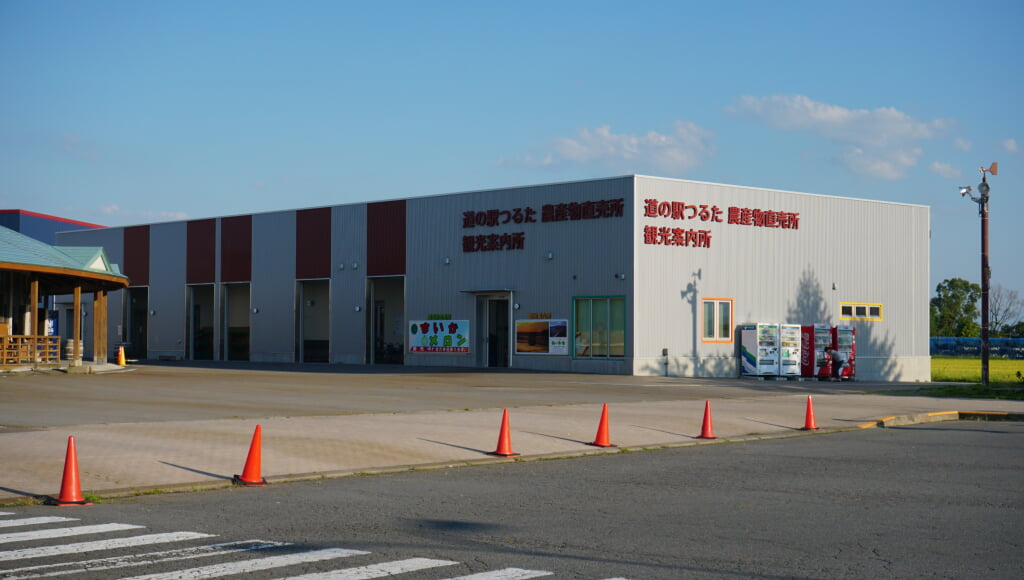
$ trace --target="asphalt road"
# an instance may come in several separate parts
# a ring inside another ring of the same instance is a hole
[[[504,369],[492,373],[487,370],[390,366],[189,362],[133,365],[130,371],[88,375],[67,375],[60,373],[0,374],[0,432],[71,425],[163,421],[408,412],[526,406],[722,398],[786,394],[851,393],[917,388],[912,384],[856,382],[838,383],[811,381],[763,381],[748,379],[708,379],[526,372]]]
[[[162,572],[183,578],[187,569],[219,563],[341,548],[370,553],[247,573],[246,578],[274,578],[393,562],[429,562],[438,567],[400,577],[430,580],[512,568],[552,572],[551,578],[861,578],[865,577],[1024,578],[1021,548],[1024,543],[1024,423],[960,421],[889,429],[872,429],[792,438],[559,460],[513,463],[175,495],[144,496],[86,508],[15,507],[3,519],[57,516],[80,518],[74,525],[135,524],[147,529],[107,533],[104,538],[184,531],[218,535],[192,543],[209,544],[255,539],[295,543],[267,550],[101,570],[79,571],[75,578],[110,578]],[[140,548],[5,561],[5,552],[67,544],[69,539],[4,542],[4,532],[38,530],[68,525],[56,523],[0,529],[0,570],[13,577],[79,569],[78,561],[174,548]],[[85,535],[74,542],[96,539]]]

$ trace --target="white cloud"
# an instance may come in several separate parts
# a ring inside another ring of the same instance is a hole
[[[116,204],[109,204],[101,208],[101,212],[106,215],[115,215],[120,214],[120,207]]]
[[[746,96],[740,98],[735,105],[725,108],[729,113],[758,120],[783,131],[802,132],[828,139],[842,146],[844,150],[836,157],[841,164],[856,173],[884,179],[900,179],[906,176],[907,170],[916,164],[921,152],[915,142],[936,137],[952,125],[952,121],[940,119],[925,121],[918,120],[895,108],[853,109],[814,101],[803,95],[780,95],[761,98]]]
[[[61,150],[67,154],[73,157],[91,162],[98,162],[102,157],[99,148],[96,144],[88,141],[77,135],[65,132],[60,134],[58,145]]]
[[[949,179],[958,178],[962,177],[962,171],[946,163],[936,162],[932,162],[928,167],[929,171]]]
[[[1018,150],[1018,145],[1015,139],[1009,138],[1004,140],[1001,144],[1004,150],[1010,153],[1016,153]]]
[[[661,172],[678,173],[699,165],[714,152],[713,133],[689,121],[676,121],[672,133],[660,133],[652,130],[642,135],[614,133],[609,125],[602,125],[593,129],[581,128],[571,137],[554,138],[551,142],[551,151],[539,154],[528,153],[516,161],[536,166],[554,166],[569,163],[584,165],[599,165],[609,167],[622,167],[628,170],[637,170],[643,167],[651,167]]]
[[[953,147],[962,151],[970,151],[972,147],[972,143],[970,140],[960,137],[953,140]]]
[[[920,148],[905,150],[888,151],[883,155],[858,147],[849,147],[837,156],[837,161],[853,173],[881,179],[893,180],[905,178],[907,170],[915,165],[922,152]]]

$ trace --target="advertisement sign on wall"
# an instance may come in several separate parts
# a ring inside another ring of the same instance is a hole
[[[409,322],[409,353],[437,353],[464,354],[470,352],[469,320],[423,320]]]
[[[568,319],[527,319],[525,320],[516,320],[516,354],[568,355]]]

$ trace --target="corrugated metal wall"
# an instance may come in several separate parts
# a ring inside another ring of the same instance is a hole
[[[450,314],[455,319],[470,320],[474,329],[482,327],[474,291],[512,290],[512,303],[521,307],[511,315],[515,319],[527,319],[531,313],[541,313],[572,321],[573,296],[626,296],[629,305],[632,286],[631,206],[632,177],[479,192],[408,200],[408,272],[406,284],[406,311],[409,320],[425,319],[432,314]],[[569,371],[619,373],[628,372],[628,361],[573,361],[570,356],[522,355],[512,357],[512,367]],[[543,206],[620,199],[626,200],[623,217],[543,222]],[[481,250],[467,251],[475,246],[466,237],[512,234],[523,234],[523,249]],[[473,366],[479,364],[476,352],[469,355],[407,354],[409,364]],[[475,216],[497,211],[497,223],[487,226],[487,217],[467,228],[467,211]],[[528,209],[534,212],[532,222],[525,221]],[[614,278],[615,273],[626,273],[625,280]],[[523,222],[514,221],[518,211]]]
[[[858,328],[858,375],[862,378],[928,380],[928,311],[929,211],[927,207],[629,175],[618,178],[418,198],[405,200],[405,267],[389,274],[404,274],[406,322],[440,314],[470,321],[475,334],[485,325],[478,292],[509,292],[513,320],[542,314],[573,321],[573,297],[624,296],[628,315],[625,358],[606,361],[582,360],[569,355],[513,355],[512,367],[582,372],[724,376],[737,376],[738,326],[750,322],[847,323],[839,317],[840,302],[881,303],[884,320],[851,322]],[[295,357],[296,210],[251,216],[251,308],[251,359],[255,361],[292,361]],[[368,316],[368,203],[330,207],[330,244],[316,245],[318,273],[330,278],[331,362],[365,363]],[[180,223],[62,234],[61,244],[83,245],[100,238],[114,263],[124,258],[124,243],[145,231],[151,307],[159,313],[150,320],[150,356],[183,352],[185,331],[186,224]],[[701,336],[701,301],[710,297],[733,300],[732,342],[705,342]],[[545,207],[623,199],[622,218],[543,220]],[[472,366],[487,364],[476,341],[473,353],[454,355],[406,353],[406,364]],[[788,227],[781,227],[776,213],[765,223],[729,223],[751,218],[754,212],[784,212]],[[229,235],[239,217],[219,220],[222,234]],[[220,262],[218,271],[232,270],[234,265]],[[392,209],[395,201],[373,206]],[[507,244],[515,236],[522,245]]]
[[[167,357],[177,359],[185,359],[186,299],[186,270],[187,222],[175,222],[171,223],[154,224],[150,226],[150,261],[149,302],[150,314],[148,326],[150,358]]]
[[[663,348],[669,348],[671,374],[735,377],[738,339],[731,343],[708,343],[701,340],[701,299],[713,297],[734,299],[734,325],[756,322],[852,324],[858,328],[858,375],[864,378],[873,376],[915,381],[919,377],[922,359],[892,362],[902,358],[927,357],[928,207],[644,177],[637,177],[638,323],[647,329],[638,336],[636,372],[664,371]],[[692,228],[710,231],[710,247],[681,247],[644,243],[642,235],[646,226]],[[647,199],[719,208],[722,222],[644,216],[643,205]],[[729,224],[729,208],[769,210],[799,214],[798,228]],[[885,320],[847,322],[839,319],[839,302],[883,303]]]
[[[251,315],[251,332],[250,358],[256,362],[293,362],[295,358],[295,307],[296,211],[253,215],[253,264],[251,294],[251,307],[259,311]]]
[[[366,362],[366,325],[368,313],[366,298],[366,251],[367,204],[334,206],[332,218],[333,228],[331,243],[332,263],[333,267],[331,287],[331,360],[338,363],[359,364]]]

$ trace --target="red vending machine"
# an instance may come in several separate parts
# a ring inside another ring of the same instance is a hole
[[[826,355],[824,350],[825,346],[831,346],[833,341],[831,329],[828,325],[822,324],[801,326],[801,377],[808,377],[829,378],[831,370],[831,360]]]
[[[848,363],[843,367],[840,379],[851,380],[855,378],[856,360],[856,327],[845,325],[833,326],[831,330],[832,336],[831,346],[839,351],[841,359]]]

